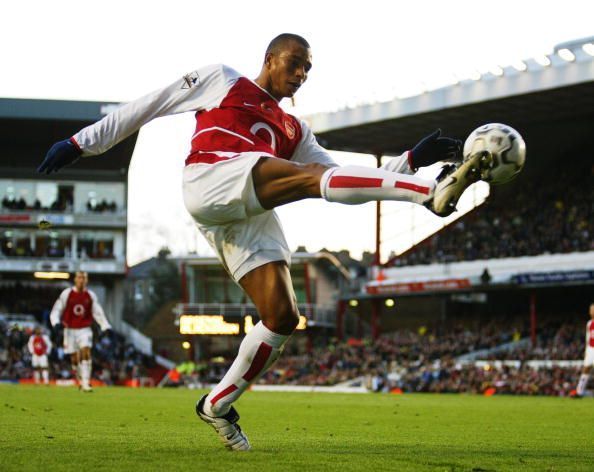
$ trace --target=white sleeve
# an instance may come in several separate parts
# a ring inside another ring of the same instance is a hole
[[[228,67],[221,64],[217,64],[198,69],[177,80],[172,84],[136,100],[123,105],[94,124],[83,129],[73,136],[84,156],[97,155],[103,153],[124,139],[140,129],[143,125],[155,118],[190,111],[194,111],[213,108],[218,106],[240,74]]]
[[[50,353],[52,349],[52,345],[51,341],[47,335],[43,335],[44,342],[45,342],[47,347],[46,352],[46,354],[50,355],[48,354]]]
[[[50,322],[52,326],[58,325],[61,321],[62,315],[65,308],[70,289],[65,289],[60,295],[54,304],[54,305],[50,314]]]
[[[30,353],[33,354],[34,354],[33,341],[33,339],[35,335],[33,335],[29,338],[27,346]]]
[[[104,331],[111,328],[109,321],[108,321],[95,293],[89,290],[89,293],[93,301],[92,310],[92,314],[94,319],[100,327],[102,331]]]
[[[381,166],[381,168],[391,172],[413,175],[415,170],[411,168],[410,163],[411,165],[410,156],[410,151],[406,151],[406,152],[399,156],[391,158],[391,159]]]
[[[302,137],[291,158],[291,161],[305,164],[310,163],[317,163],[325,165],[329,167],[336,167],[337,165],[329,154],[327,150],[320,146],[308,125],[302,120],[300,120],[302,132]]]

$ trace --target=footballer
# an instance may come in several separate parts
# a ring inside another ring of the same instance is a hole
[[[442,136],[438,130],[427,136],[411,149],[380,168],[357,166],[337,166],[327,151],[321,147],[306,122],[285,112],[280,105],[281,100],[293,97],[307,80],[313,64],[311,46],[302,36],[286,33],[274,38],[267,47],[259,74],[253,81],[227,65],[217,64],[196,69],[163,88],[122,106],[96,123],[52,146],[37,171],[51,173],[79,159],[101,154],[155,118],[185,112],[195,113],[196,125],[183,174],[183,196],[186,208],[230,275],[242,288],[256,306],[260,320],[243,339],[236,358],[221,382],[196,404],[197,416],[212,426],[226,447],[234,451],[251,449],[248,438],[238,425],[239,416],[233,404],[275,361],[298,324],[299,314],[289,271],[290,253],[275,207],[313,197],[348,205],[380,200],[415,202],[442,216],[450,214],[465,189],[478,180],[492,158],[489,152],[478,152],[462,162],[460,141]],[[414,175],[417,169],[440,161],[449,161],[435,181]]]

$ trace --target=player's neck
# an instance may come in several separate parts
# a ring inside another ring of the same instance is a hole
[[[273,93],[271,81],[268,76],[265,75],[261,73],[257,78],[252,81],[273,98],[279,103],[283,97],[278,97]]]

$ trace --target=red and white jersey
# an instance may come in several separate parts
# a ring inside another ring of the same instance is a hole
[[[111,327],[98,300],[96,295],[90,290],[79,291],[74,287],[64,290],[57,299],[50,315],[50,323],[55,326],[61,322],[66,328],[78,329],[88,327],[92,325],[93,319],[97,322],[102,330],[110,329]]]
[[[587,347],[594,348],[594,320],[590,320],[587,322],[586,329],[586,345]]]
[[[28,348],[29,352],[33,355],[40,356],[47,355],[51,350],[52,345],[50,340],[48,336],[44,335],[39,335],[33,334],[29,339],[28,344]]]
[[[82,151],[84,156],[101,154],[136,131],[143,125],[158,117],[191,111],[196,112],[196,128],[191,140],[191,150],[185,164],[212,163],[232,158],[243,152],[259,152],[266,155],[303,163],[315,162],[331,166],[336,165],[326,150],[321,147],[304,121],[284,112],[275,98],[254,82],[227,66],[219,64],[204,67],[188,74],[167,87],[124,105],[98,122],[78,132],[71,139]]]

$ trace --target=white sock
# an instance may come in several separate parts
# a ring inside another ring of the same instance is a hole
[[[576,391],[578,395],[583,395],[584,392],[586,388],[589,378],[589,374],[583,373],[582,373],[580,377]]]
[[[290,336],[278,334],[268,330],[260,320],[251,330],[242,341],[236,358],[224,377],[214,389],[207,396],[204,407],[205,413],[211,416],[222,416],[228,412],[232,403],[276,361],[282,352],[282,348]]]
[[[328,201],[346,204],[359,204],[371,201],[383,200],[406,201],[421,204],[432,197],[435,186],[435,181],[422,179],[413,175],[391,172],[384,169],[358,166],[331,167],[321,176],[320,188],[322,197]]]
[[[80,362],[81,372],[81,379],[83,387],[89,387],[90,385],[91,369],[92,365],[92,361],[90,360],[83,360]]]
[[[49,373],[47,369],[43,369],[42,372],[43,379],[45,384],[49,384]]]
[[[400,156],[391,158],[385,163],[380,168],[391,172],[407,174],[408,175],[413,175],[415,172],[411,165],[411,154],[409,150]]]
[[[34,380],[35,384],[39,383],[40,379],[40,372],[38,370],[34,370]]]

